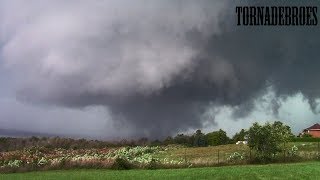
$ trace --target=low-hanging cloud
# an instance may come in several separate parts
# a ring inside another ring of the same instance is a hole
[[[309,101],[312,108],[316,113],[317,100],[320,94],[320,87],[315,78],[320,75],[319,70],[320,64],[318,50],[320,43],[319,28],[289,27],[236,27],[234,21],[235,17],[234,8],[236,4],[224,1],[76,1],[40,1],[34,0],[29,2],[15,1],[0,1],[0,30],[1,56],[4,61],[4,66],[15,74],[16,80],[17,97],[21,101],[78,108],[95,105],[102,105],[109,109],[115,123],[126,123],[136,130],[136,135],[160,136],[182,129],[201,127],[203,122],[201,118],[209,105],[213,103],[237,107],[232,117],[239,118],[246,116],[254,108],[253,101],[265,92],[266,88],[272,86],[277,97],[285,97],[301,92]],[[279,103],[275,98],[272,108],[276,114],[279,107]],[[247,0],[246,4],[254,4]]]

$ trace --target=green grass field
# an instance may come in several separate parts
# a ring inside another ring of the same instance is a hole
[[[219,157],[219,162],[225,162],[227,158],[231,153],[236,152],[246,153],[249,154],[249,149],[247,145],[246,145],[227,144],[229,145],[224,145],[208,147],[195,147],[171,149],[162,154],[158,157],[164,158],[175,159],[185,159],[189,162],[193,164],[206,164],[210,165],[217,164],[218,162],[218,155]],[[218,154],[219,151],[219,156]]]
[[[244,154],[249,157],[250,151],[249,147],[246,145],[227,144],[227,145],[214,146],[210,147],[194,147],[170,149],[164,153],[156,155],[156,157],[163,158],[174,159],[174,160],[178,159],[182,159],[195,165],[214,165],[218,163],[218,161],[221,163],[226,163],[228,158],[232,153],[237,152]],[[311,160],[316,158],[314,158],[319,152],[320,154],[320,149],[317,142],[291,142],[286,144],[286,149],[289,150],[295,145],[299,148],[298,154],[306,160]],[[252,157],[254,156],[254,152],[252,152]]]
[[[3,174],[0,175],[0,180],[31,180],[44,179],[51,180],[57,179],[61,180],[82,179],[92,179],[96,180],[101,179],[170,179],[320,179],[320,162],[306,162],[308,163],[284,164],[256,165],[233,166],[215,167],[200,168],[155,170],[131,170],[123,171],[101,170],[87,170],[83,169],[79,170],[67,170],[55,171],[33,172],[25,173]]]

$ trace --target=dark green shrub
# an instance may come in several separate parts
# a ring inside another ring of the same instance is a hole
[[[158,169],[160,165],[157,161],[156,159],[152,159],[148,164],[146,167],[148,169]]]
[[[111,168],[115,170],[125,170],[132,169],[133,167],[133,165],[127,160],[119,157],[117,158],[116,158]]]
[[[292,142],[320,142],[320,138],[305,137],[294,137],[296,138],[292,138],[291,141]]]

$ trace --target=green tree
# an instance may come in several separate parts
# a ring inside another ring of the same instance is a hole
[[[219,145],[228,144],[230,142],[230,138],[227,136],[226,132],[221,129],[218,131],[211,132],[207,134],[206,133],[206,137],[208,145],[215,146]]]
[[[232,139],[232,143],[233,141],[234,143],[238,141],[242,141],[246,140],[247,135],[248,133],[245,129],[241,129],[241,131],[235,134]]]
[[[192,138],[189,136],[182,134],[178,134],[175,138],[174,136],[174,141],[176,144],[180,144],[190,146],[192,146]]]
[[[201,131],[202,130],[197,130],[193,136],[193,146],[199,147],[203,147],[207,145],[206,137],[205,136]]]
[[[174,139],[170,136],[168,136],[163,142],[164,145],[174,144]]]
[[[284,143],[288,142],[293,135],[292,135],[290,127],[285,125],[281,122],[277,121],[272,124],[270,123],[266,123],[263,125],[259,125],[258,123],[254,123],[250,128],[248,131],[248,145],[252,150],[256,151],[258,160],[265,162],[271,161],[279,152],[283,151],[284,145]]]

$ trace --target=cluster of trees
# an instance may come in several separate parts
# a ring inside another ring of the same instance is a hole
[[[0,139],[0,151],[6,151],[19,150],[25,148],[33,147],[38,146],[49,148],[55,148],[74,149],[95,148],[103,147],[106,146],[110,146],[110,143],[96,140],[77,139],[77,140],[69,138],[51,137],[37,137],[33,136],[33,137],[24,138],[2,137]]]
[[[151,141],[147,138],[142,138],[135,140],[128,140],[124,139],[116,142],[100,141],[96,140],[76,139],[56,137],[34,137],[36,136],[25,138],[0,137],[0,151],[6,151],[17,150],[30,147],[39,146],[50,148],[78,149],[86,149],[95,148],[112,147],[131,146],[135,146],[139,145],[142,146],[149,145],[153,146],[175,144],[179,144],[191,147],[196,147],[213,146],[226,144],[233,143],[239,140],[244,140],[245,135],[245,131],[243,129],[232,138],[229,138],[226,132],[221,129],[220,130],[211,132],[206,134],[202,133],[201,130],[197,130],[193,135],[178,134],[174,137],[170,136],[161,141],[159,140],[155,140]]]
[[[212,132],[205,134],[202,133],[201,130],[197,130],[194,134],[190,136],[179,134],[173,138],[169,137],[163,141],[164,144],[181,144],[189,146],[194,146],[198,147],[203,146],[214,146],[232,143],[232,144],[238,141],[242,141],[246,140],[248,144],[249,148],[255,152],[255,161],[265,162],[269,162],[276,158],[277,155],[285,153],[286,149],[286,143],[295,139],[295,137],[292,133],[290,127],[286,125],[279,121],[276,121],[272,123],[268,122],[262,125],[258,123],[254,123],[248,130],[242,129],[231,138],[227,136],[226,132],[221,129],[217,131]]]
[[[226,132],[224,130],[220,129],[217,131],[210,132],[206,134],[205,134],[200,131],[202,130],[198,130],[192,135],[179,134],[173,138],[170,136],[165,139],[165,140],[161,143],[165,145],[172,144],[179,144],[189,146],[199,147],[210,146],[214,146],[227,144],[234,143],[238,141],[244,141],[246,136],[248,132],[243,129],[239,132],[235,134],[232,138],[228,137]]]
[[[198,129],[194,134],[190,136],[179,134],[173,138],[168,137],[164,142],[164,144],[168,144],[173,143],[178,144],[182,144],[190,146],[213,146],[226,144],[230,143],[234,143],[238,141],[242,141],[247,140],[249,148],[255,152],[255,161],[265,162],[269,162],[275,159],[280,154],[285,153],[286,149],[285,143],[292,141],[295,137],[292,133],[290,127],[286,125],[279,121],[276,121],[272,123],[266,123],[262,125],[258,123],[254,123],[247,131],[243,129],[237,133],[231,138],[227,136],[226,132],[221,129],[220,130],[204,134]]]

